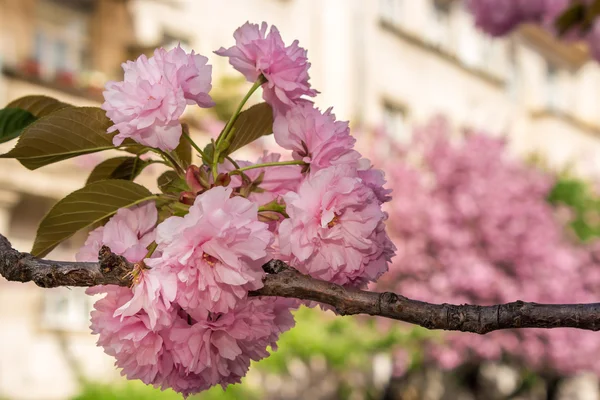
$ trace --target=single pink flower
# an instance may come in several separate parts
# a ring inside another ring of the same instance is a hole
[[[212,66],[206,65],[208,58],[194,53],[187,54],[179,46],[167,52],[163,49],[157,49],[152,57],[141,56],[135,61],[129,61],[123,64],[124,80],[120,82],[108,82],[104,94],[105,101],[102,107],[114,124],[107,132],[119,132],[113,139],[114,146],[120,146],[126,138],[130,138],[141,144],[170,152],[178,145],[182,132],[179,120],[187,104],[197,104],[202,107],[209,107],[213,105],[208,92],[211,88],[211,76]]]
[[[147,269],[138,271],[139,276],[134,279],[133,298],[115,311],[114,316],[121,316],[122,321],[126,317],[133,316],[142,310],[147,314],[149,321],[148,326],[153,330],[159,327],[169,327],[173,321],[173,303],[175,299],[177,291],[177,279],[175,275],[169,271],[159,268]]]
[[[267,25],[264,21],[260,26],[247,22],[233,33],[237,44],[227,49],[221,48],[214,53],[228,58],[231,65],[245,76],[248,81],[255,82],[263,74],[267,81],[263,86],[263,97],[273,108],[275,112],[284,112],[291,107],[303,101],[302,96],[314,97],[318,92],[310,87],[308,70],[310,65],[307,60],[307,51],[298,45],[298,41],[294,41],[291,45],[286,47],[276,27],[272,26],[267,35]]]
[[[204,308],[213,312],[225,312],[234,307],[237,302],[247,296],[247,292],[261,287],[263,274],[262,265],[267,254],[266,250],[273,238],[266,224],[258,221],[257,205],[242,197],[230,197],[233,189],[221,187],[215,187],[198,196],[186,217],[170,217],[158,226],[156,242],[161,253],[161,257],[145,260],[148,266],[158,268],[168,268],[179,280],[177,302],[186,309]]]
[[[142,260],[147,253],[146,247],[154,241],[154,230],[157,220],[157,211],[154,202],[148,202],[129,208],[119,209],[115,215],[103,226],[91,231],[84,245],[76,255],[76,260],[82,262],[94,262],[98,260],[98,255],[100,248],[104,245],[108,246],[113,253],[124,256],[131,262],[137,262]]]
[[[90,232],[84,244],[76,254],[75,257],[76,261],[81,262],[97,262],[99,257],[99,252],[103,244],[103,236],[104,226],[95,229]]]
[[[280,252],[293,257],[292,264],[301,271],[318,278],[341,284],[353,284],[362,285],[368,281],[375,279],[384,272],[395,250],[384,229],[383,222],[386,217],[374,192],[358,177],[356,169],[345,164],[321,170],[311,176],[302,183],[297,193],[291,192],[285,195],[286,209],[290,217],[282,222],[279,228]]]
[[[146,384],[161,385],[165,378],[173,369],[173,362],[164,345],[165,342],[161,334],[151,329],[148,316],[142,312],[123,318],[115,315],[115,311],[131,300],[133,295],[131,289],[110,285],[91,288],[86,292],[91,295],[106,293],[106,296],[97,301],[91,314],[91,325],[92,333],[99,335],[98,345],[104,348],[105,353],[114,357],[116,366],[122,369],[122,373],[129,379],[139,379]]]
[[[242,377],[246,375],[251,360],[257,361],[268,356],[267,346],[275,346],[280,334],[293,326],[293,318],[286,300],[253,298],[239,302],[235,308],[224,314],[204,312],[191,321],[180,321],[171,331],[170,338],[173,348],[173,358],[176,364],[184,366],[187,373],[200,377],[200,382],[204,382],[207,388],[219,384],[225,387],[230,384],[240,382]],[[276,324],[284,320],[286,324]]]
[[[310,104],[305,104],[293,108],[284,115],[276,115],[273,128],[275,139],[280,146],[293,152],[292,155],[295,160],[301,160],[310,164],[310,168],[313,172],[333,165],[346,164],[354,164],[360,158],[360,154],[353,149],[355,138],[351,136],[347,122],[336,121],[335,116],[329,108],[324,114]]]
[[[124,256],[131,262],[137,262],[142,260],[148,252],[147,247],[154,241],[155,233],[154,228],[156,224],[158,215],[154,202],[148,202],[143,205],[130,208],[119,209],[115,215],[104,227],[103,234],[103,244],[109,247],[113,253]]]

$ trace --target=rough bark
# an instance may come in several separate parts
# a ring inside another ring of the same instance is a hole
[[[266,273],[263,288],[250,293],[251,296],[276,296],[315,301],[330,305],[341,315],[366,314],[394,319],[422,326],[428,329],[438,329],[470,332],[482,334],[501,329],[522,328],[576,328],[595,331],[600,330],[600,303],[584,304],[541,304],[518,301],[509,303],[487,306],[472,305],[432,304],[414,300],[389,292],[380,293],[344,287],[304,275],[279,260],[271,260],[262,267]],[[122,257],[112,254],[106,246],[101,249],[98,263],[63,262],[40,259],[13,249],[7,239],[0,234],[0,275],[9,280],[23,283],[32,281],[40,287],[48,288],[62,286],[91,286],[109,284],[127,286],[131,284],[130,273],[134,266]]]

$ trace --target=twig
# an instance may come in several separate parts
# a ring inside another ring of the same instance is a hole
[[[471,332],[482,334],[497,330],[516,328],[576,328],[595,331],[600,330],[600,303],[584,304],[541,304],[518,301],[510,303],[487,306],[470,305],[434,304],[413,300],[394,293],[380,293],[344,287],[304,275],[279,260],[272,260],[262,266],[266,273],[263,288],[250,293],[251,296],[273,296],[295,298],[320,302],[332,306],[341,315],[366,314],[394,319],[418,325],[427,328]],[[44,260],[13,249],[7,239],[0,234],[0,275],[10,281],[25,282],[32,281],[41,287],[74,286],[91,286],[105,284],[127,286],[131,284],[128,274],[134,266],[123,258],[111,253],[107,247],[102,247],[98,263],[79,263]]]

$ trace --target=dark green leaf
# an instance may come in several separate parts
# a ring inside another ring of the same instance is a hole
[[[112,141],[113,134],[106,134],[107,130],[112,124],[102,109],[94,107],[71,107],[61,109],[41,118],[30,125],[23,131],[15,147],[9,152],[0,156],[0,158],[16,158],[27,168],[33,170],[43,166],[77,156],[114,148]]]
[[[86,185],[98,181],[108,179],[113,179],[134,180],[150,162],[142,160],[136,157],[122,156],[106,160],[95,167],[88,178]]]
[[[184,179],[179,176],[175,171],[170,170],[165,172],[157,179],[157,183],[160,189],[164,193],[176,193],[178,194],[183,191],[188,191],[189,189]]]
[[[30,96],[25,96],[17,99],[11,102],[7,105],[7,108],[17,108],[25,110],[29,112],[38,118],[43,117],[61,109],[73,106],[66,103],[61,102],[51,97],[38,95],[32,95]]]
[[[132,182],[121,180],[103,180],[86,186],[70,194],[56,204],[43,219],[38,229],[36,237],[31,254],[42,258],[63,241],[69,238],[76,232],[115,214],[119,208],[129,207],[157,197],[144,187]]]
[[[20,135],[23,129],[36,120],[35,116],[28,111],[16,108],[6,108],[4,109],[0,109],[0,144],[14,139]]]
[[[142,160],[137,157],[133,157],[127,159],[114,170],[109,179],[116,179],[129,180],[133,181],[141,172],[145,167],[151,164],[149,161]]]
[[[177,147],[174,151],[176,158],[180,163],[180,164],[185,170],[192,162],[192,148],[190,142],[182,135],[179,145]],[[183,124],[182,129],[189,134],[189,132],[187,124]]]
[[[271,134],[273,131],[273,114],[271,106],[264,102],[255,105],[246,110],[241,112],[233,126],[234,131],[230,142],[224,155],[229,155],[238,149],[254,141],[262,136]]]

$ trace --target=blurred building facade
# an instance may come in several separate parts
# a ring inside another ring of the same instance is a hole
[[[332,105],[339,119],[350,119],[357,129],[360,145],[372,147],[381,158],[387,156],[390,143],[406,143],[411,136],[411,127],[438,113],[448,116],[456,127],[482,127],[496,134],[507,134],[516,153],[540,152],[556,167],[575,160],[575,170],[588,175],[600,172],[600,159],[592,156],[600,152],[600,114],[595,110],[600,99],[600,66],[589,60],[585,49],[558,43],[543,32],[528,26],[506,39],[493,40],[477,32],[461,0],[229,0],[226,4],[207,0],[0,0],[0,105],[25,94],[46,94],[76,105],[99,105],[104,81],[121,76],[120,63],[159,46],[179,44],[209,57],[213,66],[215,88],[222,78],[235,73],[226,60],[215,56],[211,51],[233,44],[232,31],[246,21],[266,21],[277,26],[288,43],[297,38],[309,51],[312,85],[321,92],[315,103],[324,109]],[[78,289],[45,289],[0,281],[0,399],[65,399],[77,392],[80,379],[108,379],[116,374],[111,360],[97,348],[88,328],[91,301]],[[13,160],[0,160],[0,232],[7,235],[15,247],[25,252],[31,248],[37,225],[53,202],[83,185],[90,168],[75,159],[30,172]],[[55,259],[71,259],[85,235],[78,235],[50,254]],[[14,144],[0,145],[2,154]],[[387,133],[383,136],[370,133],[376,129]]]

